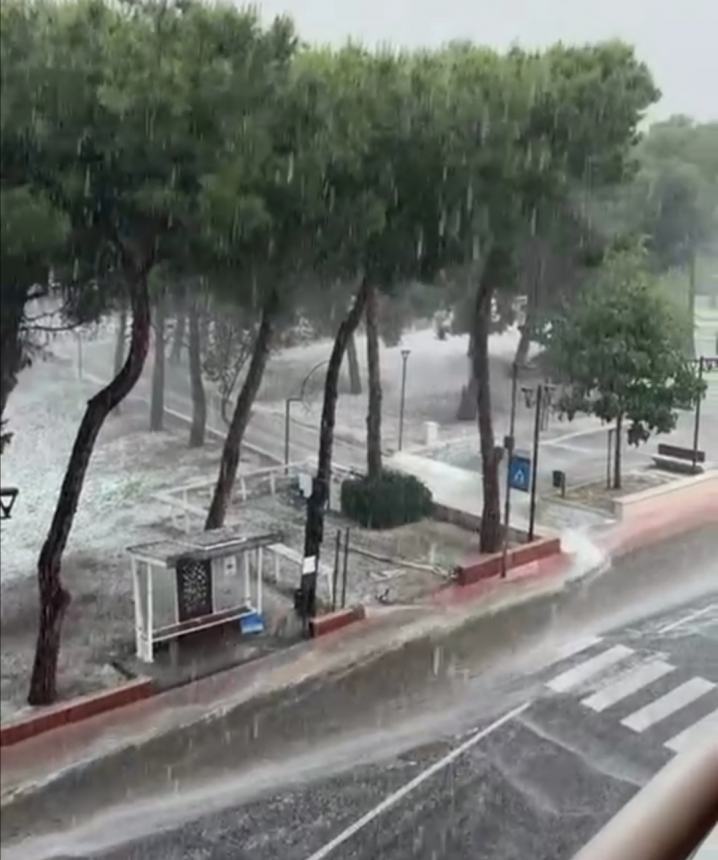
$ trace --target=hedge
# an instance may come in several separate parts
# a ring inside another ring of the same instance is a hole
[[[385,470],[379,479],[372,481],[365,477],[347,480],[342,484],[341,495],[341,504],[343,513],[367,528],[380,529],[389,528],[417,521],[429,515],[432,511],[432,496],[430,491],[423,483],[413,476]]]

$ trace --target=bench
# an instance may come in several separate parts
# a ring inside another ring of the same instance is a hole
[[[657,450],[657,454],[652,456],[653,462],[657,468],[676,473],[687,474],[696,474],[703,471],[701,464],[705,463],[705,452],[701,450],[694,451],[689,448],[660,443]]]
[[[257,614],[251,609],[243,605],[211,613],[161,627],[153,632],[153,642],[157,643],[179,638],[185,635],[199,631],[230,623],[242,618],[243,616]]]

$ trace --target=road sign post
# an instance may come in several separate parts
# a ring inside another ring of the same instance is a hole
[[[526,454],[515,452],[511,457],[509,468],[509,480],[511,488],[524,492],[529,492],[531,484],[532,461],[530,456]]]

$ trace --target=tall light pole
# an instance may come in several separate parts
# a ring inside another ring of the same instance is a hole
[[[542,420],[542,410],[550,406],[552,393],[554,386],[547,384],[540,384],[533,388],[522,388],[528,408],[535,404],[533,440],[532,468],[528,541],[534,540],[535,526],[535,516],[538,469],[538,459],[540,435]]]
[[[711,357],[702,356],[694,360],[698,367],[698,371],[697,376],[699,385],[699,389],[696,398],[694,421],[694,427],[692,457],[692,470],[695,474],[697,467],[700,427],[702,391],[703,377],[704,370],[708,371],[715,370],[718,366],[718,355]],[[716,346],[718,347],[718,335]]]
[[[505,447],[507,456],[504,523],[504,535],[502,555],[501,576],[506,577],[506,571],[510,522],[510,503],[512,458],[515,445],[515,423],[517,390],[518,374],[519,366],[515,361],[512,366],[511,404],[509,432],[505,440]]]
[[[403,438],[403,427],[404,419],[405,397],[406,382],[407,366],[407,361],[411,351],[408,349],[401,349],[402,365],[402,376],[401,391],[400,408],[399,425],[398,446],[398,450],[402,450]]]

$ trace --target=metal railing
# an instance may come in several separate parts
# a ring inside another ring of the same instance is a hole
[[[672,761],[650,782],[575,856],[574,860],[688,860],[700,847],[718,821],[718,736],[702,744],[700,748],[680,755]]]

